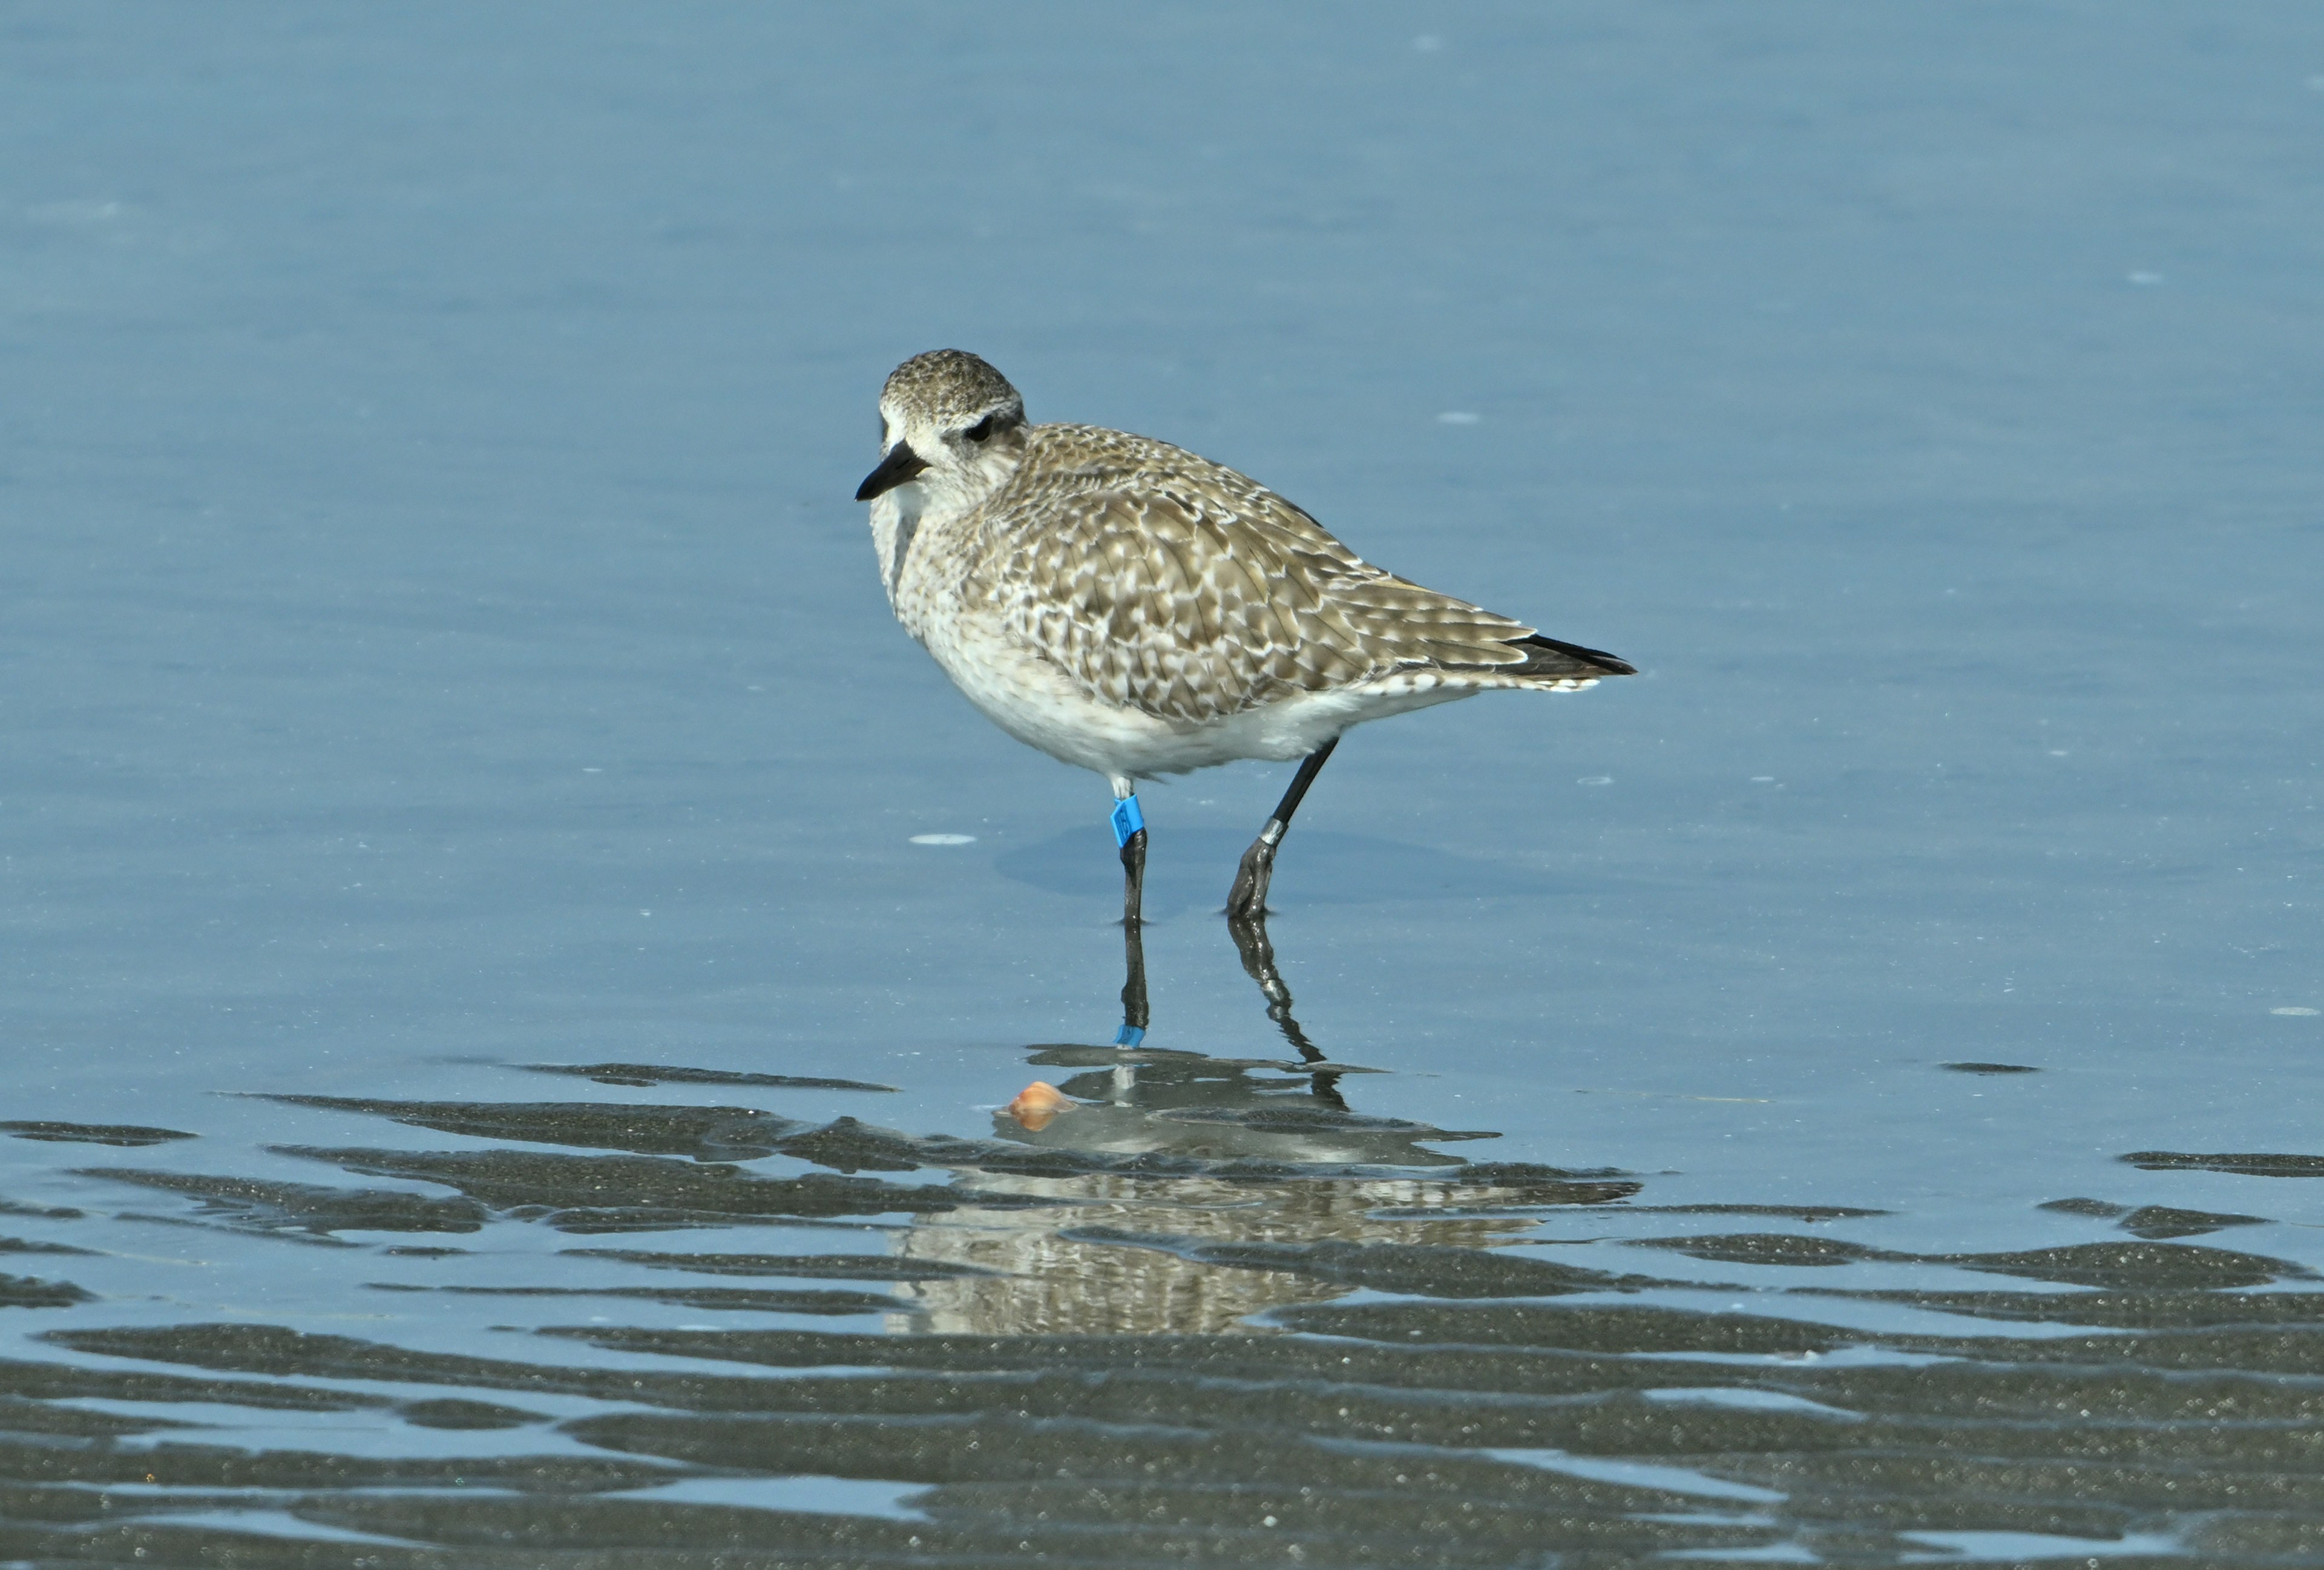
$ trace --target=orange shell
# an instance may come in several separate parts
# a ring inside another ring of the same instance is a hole
[[[1037,1081],[1028,1086],[1003,1110],[1029,1130],[1037,1131],[1045,1127],[1061,1112],[1071,1108],[1073,1104],[1052,1085],[1045,1082]]]

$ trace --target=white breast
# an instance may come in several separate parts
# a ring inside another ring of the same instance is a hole
[[[964,590],[973,557],[973,511],[933,507],[925,486],[908,484],[874,499],[870,518],[883,578],[894,614],[975,706],[1011,736],[1069,764],[1112,776],[1145,778],[1180,773],[1240,759],[1287,761],[1302,758],[1355,723],[1470,696],[1476,688],[1416,672],[1336,689],[1304,693],[1201,724],[1168,721],[1097,695],[1026,644],[998,613]]]

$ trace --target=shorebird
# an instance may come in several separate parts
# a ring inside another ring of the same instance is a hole
[[[1136,937],[1147,840],[1137,781],[1244,759],[1302,762],[1286,791],[1240,861],[1226,914],[1244,923],[1262,919],[1277,849],[1296,809],[1342,734],[1353,725],[1496,688],[1575,691],[1635,669],[1612,654],[1543,636],[1533,627],[1396,577],[1359,559],[1305,511],[1235,471],[1160,440],[1083,424],[1028,424],[1019,392],[982,357],[949,348],[915,356],[889,374],[880,400],[882,457],[855,494],[867,503],[883,582],[894,614],[977,707],[1010,734],[1064,762],[1106,776],[1116,798],[1111,820],[1125,873],[1124,919]]]

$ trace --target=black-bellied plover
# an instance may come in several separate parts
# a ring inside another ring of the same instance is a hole
[[[1136,782],[1242,759],[1304,760],[1280,802],[1242,858],[1226,905],[1231,919],[1263,916],[1276,850],[1298,805],[1343,732],[1359,723],[1493,689],[1577,690],[1634,668],[1611,654],[1542,636],[1534,628],[1396,577],[1359,559],[1304,511],[1237,472],[1157,439],[1074,424],[1028,425],[1019,392],[985,360],[960,350],[937,350],[907,360],[888,377],[881,399],[882,459],[861,485],[892,609],[973,703],[1010,734],[1062,761],[1107,776],[1117,799],[1111,818],[1125,873],[1125,921],[1139,923],[1146,836]]]

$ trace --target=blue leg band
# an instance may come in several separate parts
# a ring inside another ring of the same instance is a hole
[[[1119,1048],[1136,1048],[1141,1045],[1146,1034],[1143,1029],[1124,1024],[1118,1031],[1115,1046]]]
[[[1118,802],[1111,816],[1111,822],[1119,847],[1125,847],[1132,836],[1146,827],[1137,796],[1133,794]]]

